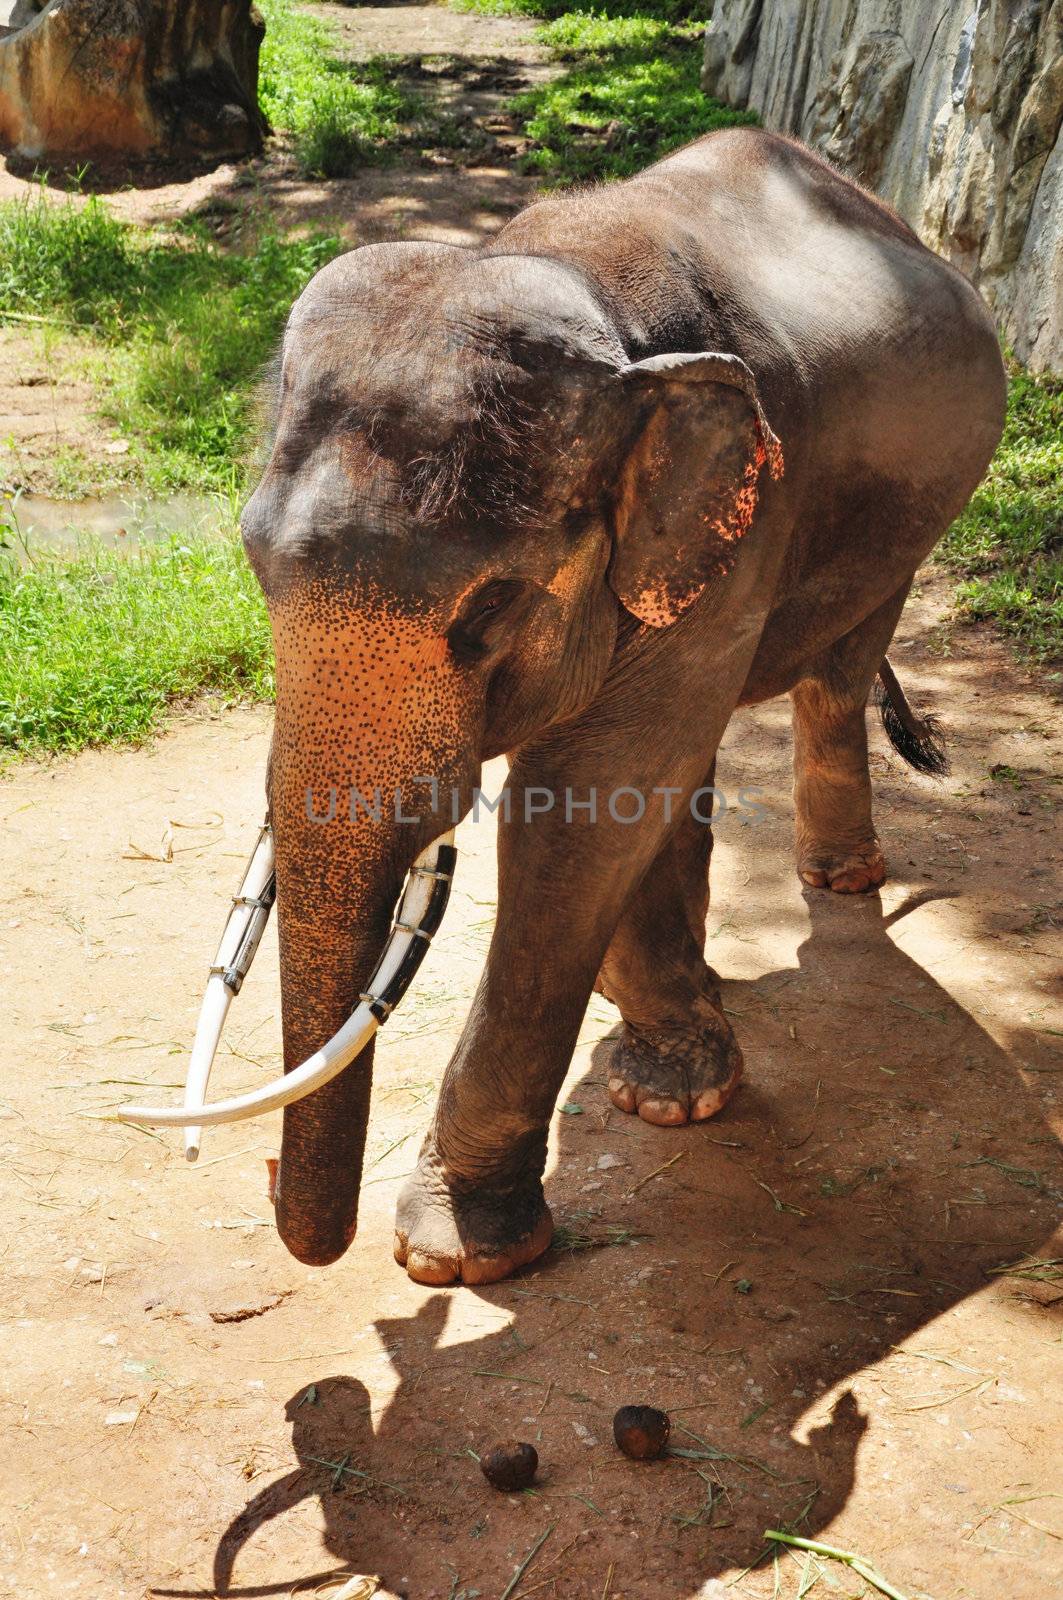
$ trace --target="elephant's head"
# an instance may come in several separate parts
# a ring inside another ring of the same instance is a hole
[[[437,245],[387,245],[361,249],[325,267],[297,301],[283,340],[272,454],[242,520],[246,547],[268,602],[277,662],[277,710],[268,787],[277,858],[285,1066],[299,1063],[347,1018],[376,960],[404,872],[419,851],[468,809],[482,762],[585,707],[605,678],[624,609],[651,629],[672,623],[722,567],[753,514],[759,467],[778,446],[760,410],[751,372],[733,356],[681,353],[632,364],[605,308],[576,272],[542,258],[473,255]],[[353,1236],[368,1108],[369,1061],[358,1064],[286,1111],[275,1208],[284,1242],[304,1262],[325,1263],[341,1255]]]

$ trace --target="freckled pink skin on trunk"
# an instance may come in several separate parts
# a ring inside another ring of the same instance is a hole
[[[269,604],[277,666],[277,703],[271,772],[271,809],[276,842],[284,1060],[288,1072],[324,1043],[348,1018],[380,954],[403,875],[419,848],[449,824],[446,814],[418,828],[395,823],[394,790],[402,789],[405,813],[430,812],[430,792],[410,781],[420,775],[446,778],[458,769],[462,723],[468,721],[460,683],[449,661],[441,616],[405,612],[371,587],[321,579],[300,584]],[[275,1199],[277,1226],[290,1252],[307,1264],[325,1264],[341,1256],[354,1236],[370,1094],[372,1044],[344,1073],[306,1099],[286,1109]],[[352,786],[372,808],[377,788],[382,795],[379,822],[358,809],[353,823],[348,812]],[[308,819],[308,790],[315,815],[327,818],[336,791],[334,820],[315,823]]]

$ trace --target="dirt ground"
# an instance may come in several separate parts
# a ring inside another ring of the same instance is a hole
[[[516,1280],[480,1290],[418,1288],[390,1259],[394,1197],[413,1161],[490,936],[494,887],[492,827],[465,824],[453,907],[412,995],[381,1036],[358,1239],[341,1264],[308,1271],[283,1254],[264,1193],[277,1119],[215,1131],[197,1167],[185,1165],[175,1137],[142,1135],[111,1120],[119,1102],[173,1098],[181,1081],[205,969],[259,817],[269,718],[261,709],[184,716],[150,748],[16,770],[0,788],[0,977],[8,1003],[8,1066],[0,1099],[4,1236],[4,1451],[0,1591],[19,1597],[278,1595],[310,1591],[336,1571],[381,1574],[390,1593],[431,1600],[497,1596],[538,1539],[551,1531],[514,1593],[576,1600],[798,1595],[802,1568],[789,1557],[741,1576],[780,1523],[870,1557],[904,1595],[946,1600],[1047,1600],[1061,1593],[1060,1359],[1059,1096],[1061,1084],[1059,795],[1063,723],[993,641],[971,632],[931,654],[944,596],[930,581],[909,605],[893,656],[910,689],[949,723],[954,774],[943,784],[909,775],[875,735],[878,817],[892,870],[882,894],[853,900],[801,889],[792,870],[788,708],[778,701],[736,718],[720,765],[723,790],[762,785],[765,821],[720,821],[708,942],[747,1060],[747,1082],[720,1118],[692,1129],[658,1130],[613,1111],[589,1053],[616,1016],[593,1001],[555,1122],[547,1187],[560,1245]],[[277,954],[270,938],[235,1010],[215,1092],[258,1083],[278,1066]],[[612,1446],[611,1416],[626,1401],[666,1407],[682,1454],[652,1465],[627,1462]],[[470,1452],[506,1435],[534,1441],[543,1464],[534,1492],[506,1498],[487,1488]],[[835,1566],[815,1594],[858,1596],[863,1582]]]
[[[1061,1331],[1059,1101],[1061,1083],[1059,787],[1063,726],[1058,712],[987,636],[941,629],[947,590],[930,578],[908,607],[893,658],[904,680],[949,725],[954,775],[942,784],[911,776],[875,735],[878,816],[892,871],[882,895],[852,900],[801,890],[792,868],[788,709],[779,701],[735,719],[719,772],[726,793],[761,785],[765,821],[734,810],[719,823],[709,944],[747,1060],[747,1083],[719,1119],[694,1129],[657,1130],[614,1111],[589,1056],[616,1014],[593,1001],[555,1122],[547,1187],[559,1244],[519,1280],[480,1290],[415,1287],[391,1261],[392,1216],[478,976],[494,913],[493,828],[464,826],[451,913],[411,996],[381,1037],[359,1237],[341,1264],[311,1272],[285,1256],[270,1222],[264,1159],[276,1151],[278,1119],[216,1131],[189,1168],[174,1137],[139,1134],[112,1120],[118,1103],[177,1095],[208,960],[259,818],[269,718],[263,710],[188,713],[148,748],[13,770],[0,785],[0,987],[5,999],[9,1062],[0,1096],[4,1460],[0,1470],[0,1593],[27,1599],[311,1593],[335,1572],[374,1573],[412,1600],[499,1600],[518,1564],[548,1534],[512,1594],[576,1600],[665,1600],[806,1593],[797,1560],[756,1567],[765,1527],[784,1525],[868,1556],[911,1600],[1047,1600],[1062,1594],[1063,1482],[1059,1471]],[[407,234],[470,243],[531,197],[499,126],[470,167],[443,154],[321,185],[298,178],[282,147],[258,162],[112,193],[122,215],[152,222],[197,211],[226,235],[243,211],[341,227],[352,243]],[[334,8],[352,51],[445,55],[435,86],[452,110],[482,124],[515,78],[546,71],[523,22],[407,7]],[[9,329],[0,340],[0,431],[38,463],[22,480],[45,490],[51,451],[108,444],[73,356]],[[214,1091],[260,1083],[280,1062],[276,947],[271,934],[234,1012]],[[680,1452],[657,1464],[628,1463],[611,1444],[611,1414],[625,1401],[666,1406]],[[506,1498],[486,1488],[471,1452],[504,1435],[535,1441],[542,1464],[535,1492]],[[833,1565],[813,1594],[859,1596],[863,1581]],[[25,191],[24,177],[2,174],[0,197]]]
[[[107,483],[120,474],[115,467],[129,447],[96,413],[97,396],[87,368],[84,350],[73,337],[58,336],[51,330],[8,326],[0,328],[0,489],[9,494],[20,488],[62,494],[72,462]]]

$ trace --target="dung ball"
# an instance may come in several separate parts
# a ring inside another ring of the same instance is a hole
[[[620,1408],[615,1415],[613,1423],[614,1439],[619,1449],[629,1458],[642,1460],[655,1459],[661,1456],[667,1445],[670,1432],[670,1419],[666,1413],[656,1408],[644,1405],[629,1405]]]
[[[496,1489],[502,1492],[511,1492],[529,1487],[533,1481],[538,1467],[538,1453],[530,1443],[519,1441],[504,1441],[496,1444],[482,1453],[480,1460],[481,1469],[488,1482]]]

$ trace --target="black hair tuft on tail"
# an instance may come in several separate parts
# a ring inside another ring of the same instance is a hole
[[[887,689],[880,681],[875,682],[873,700],[878,707],[883,727],[890,743],[907,764],[917,771],[933,776],[942,777],[949,773],[950,765],[939,720],[931,715],[915,715],[901,696],[903,710],[895,706]]]

